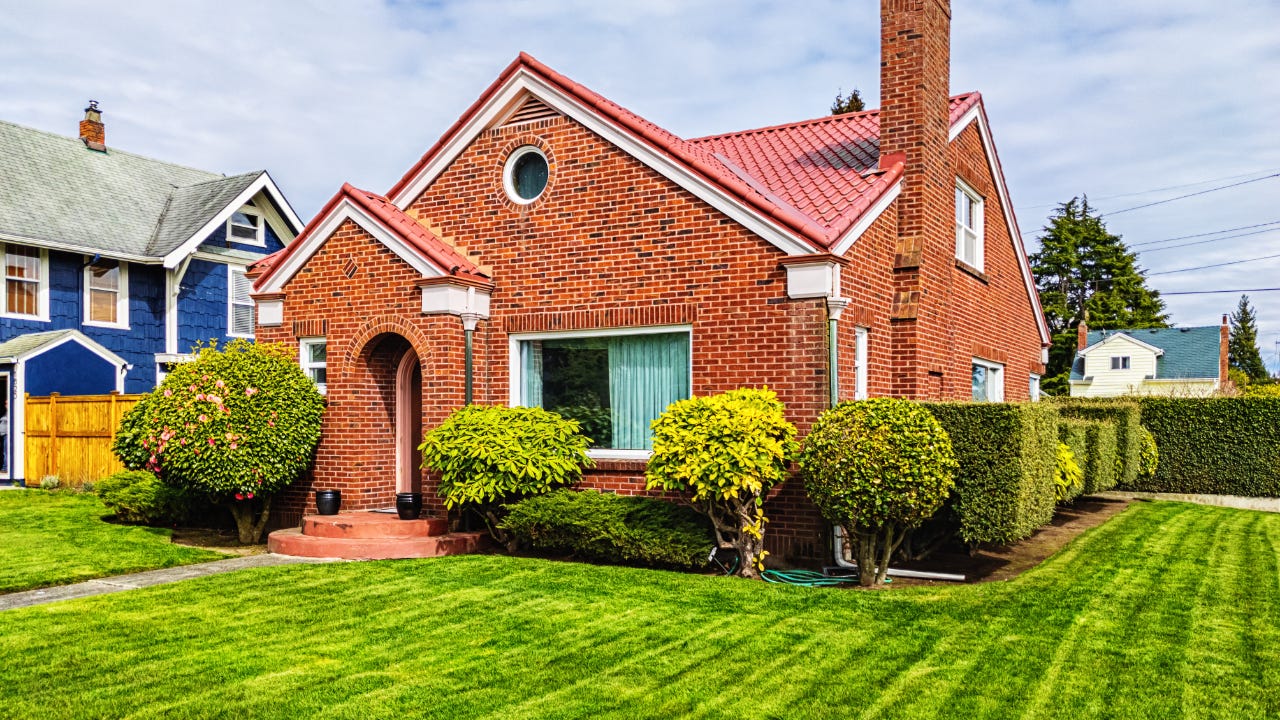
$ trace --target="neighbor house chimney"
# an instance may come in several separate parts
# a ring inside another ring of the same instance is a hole
[[[1228,315],[1224,314],[1222,317],[1222,322],[1220,329],[1219,368],[1219,376],[1220,382],[1224,383],[1228,380],[1229,370],[1229,332]]]
[[[105,151],[105,129],[101,119],[101,113],[96,100],[90,100],[89,105],[85,110],[85,116],[79,125],[80,138],[89,148],[99,151]]]
[[[1077,351],[1084,350],[1088,344],[1087,336],[1088,332],[1088,327],[1085,321],[1082,320],[1077,327]]]

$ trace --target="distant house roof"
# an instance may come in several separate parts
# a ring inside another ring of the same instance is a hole
[[[192,249],[231,212],[260,189],[266,188],[279,213],[295,235],[302,225],[264,170],[231,177],[139,156],[108,146],[105,151],[90,150],[78,139],[0,121],[0,239],[143,262],[167,262],[175,251]]]
[[[1115,335],[1123,334],[1139,342],[1164,351],[1157,358],[1156,379],[1219,379],[1221,325],[1180,328],[1101,330],[1089,331],[1087,337],[1088,347],[1092,347]],[[1078,355],[1072,368],[1070,379],[1083,380],[1083,358]]]

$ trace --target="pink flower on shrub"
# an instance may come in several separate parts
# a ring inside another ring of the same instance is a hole
[[[210,376],[208,374],[204,374],[203,376],[202,374],[202,380],[206,381],[209,380]]]
[[[180,442],[180,444],[184,446],[188,444],[188,440],[186,438],[182,438]]]
[[[212,438],[208,438],[208,444],[213,447],[216,443],[216,441]]]
[[[204,414],[202,414],[198,416],[198,420],[202,423],[207,422],[208,420],[208,416]]]
[[[254,494],[251,492],[250,492],[246,494],[246,498],[251,500],[252,499],[254,498]]]
[[[164,396],[167,397],[171,397],[172,395],[172,390],[170,389],[165,389],[164,392]]]
[[[238,501],[244,500],[245,496],[241,493],[236,493],[234,497]]]
[[[245,389],[245,393],[247,397],[251,397],[258,392],[257,388],[250,387]]]
[[[218,388],[221,388],[225,387],[225,383],[221,380],[217,380],[214,385]]]
[[[204,401],[206,398],[205,394],[201,393],[200,393],[195,396],[195,400],[198,401]]]
[[[188,390],[191,392],[195,392],[197,388],[198,387],[194,384],[193,384],[189,386]]]
[[[234,442],[230,442],[229,447],[230,449],[234,450],[238,448],[238,444]]]
[[[276,426],[275,425],[274,421],[269,420],[268,423],[268,427],[270,427],[274,428]]]
[[[223,399],[219,396],[210,394],[205,397],[208,401],[217,405],[222,405]]]

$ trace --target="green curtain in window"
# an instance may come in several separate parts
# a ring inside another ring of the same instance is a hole
[[[609,340],[609,376],[613,433],[612,447],[616,449],[652,449],[651,421],[659,416],[671,402],[689,397],[689,371],[690,365],[688,336],[684,334],[664,334],[615,337]]]
[[[543,377],[542,354],[542,343],[538,341],[529,341],[520,343],[523,386],[522,391],[521,404],[526,407],[542,407],[542,387]]]

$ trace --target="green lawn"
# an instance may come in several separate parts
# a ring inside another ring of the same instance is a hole
[[[1169,503],[1137,505],[1084,536],[1039,568],[1009,583],[911,588],[888,592],[782,587],[730,579],[492,556],[257,569],[107,596],[0,613],[0,717],[507,718],[685,717],[831,718],[1259,718],[1280,716],[1280,515]]]
[[[30,490],[0,490],[0,593],[76,582],[112,575],[187,564],[221,558],[222,554],[171,544],[170,530],[110,524],[100,519],[111,512],[92,494]]]

